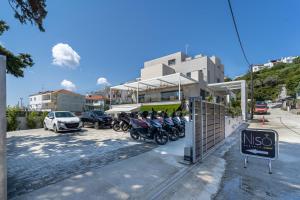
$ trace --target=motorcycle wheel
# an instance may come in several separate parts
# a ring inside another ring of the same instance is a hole
[[[135,131],[130,131],[130,135],[132,139],[137,140],[140,138],[139,134]]]
[[[112,129],[115,131],[119,131],[121,127],[120,126],[118,123],[114,123],[116,124],[113,124]]]
[[[171,141],[175,141],[178,140],[179,136],[179,131],[175,128],[173,128],[171,133],[169,134],[169,138]]]
[[[122,128],[122,131],[127,132],[129,128],[129,124],[125,123],[124,122],[121,128]]]
[[[160,132],[162,133],[155,134],[155,140],[157,144],[162,145],[166,144],[167,143],[169,138],[168,133],[164,132]]]
[[[185,132],[184,128],[181,128],[180,132],[179,130],[179,136],[180,138],[184,138],[185,136]]]

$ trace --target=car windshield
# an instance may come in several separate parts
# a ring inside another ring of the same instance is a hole
[[[93,115],[94,114],[97,116],[103,116],[105,114],[101,111],[93,111]]]
[[[267,108],[267,106],[265,105],[256,105],[256,108]]]
[[[56,118],[64,118],[71,117],[75,117],[75,115],[70,112],[56,112],[55,115]]]

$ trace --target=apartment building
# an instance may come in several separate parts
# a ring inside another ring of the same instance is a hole
[[[104,96],[98,95],[89,95],[89,94],[85,96],[85,110],[89,111],[90,110],[104,110],[105,102],[106,102],[106,98]]]
[[[141,80],[149,79],[154,77],[163,76],[175,73],[181,73],[193,79],[198,81],[203,80],[208,83],[216,83],[223,82],[224,78],[224,66],[221,62],[220,59],[215,56],[211,56],[211,57],[200,54],[193,57],[187,55],[182,52],[178,52],[173,54],[172,54],[159,58],[145,62],[144,66],[141,70]]]
[[[79,112],[83,111],[85,103],[85,96],[66,90],[62,89],[61,90],[49,91],[40,92],[29,96],[29,109],[33,111],[64,111]]]
[[[196,97],[200,96],[204,99],[209,95],[211,91],[207,85],[211,83],[220,83],[224,81],[224,66],[221,62],[220,59],[214,56],[197,55],[193,57],[187,55],[182,52],[179,52],[172,54],[155,59],[144,62],[144,65],[140,72],[140,77],[135,81],[112,87],[111,95],[117,92],[118,90],[124,93],[124,89],[128,91],[127,99],[124,103],[143,103],[162,102],[179,101],[183,99],[187,99],[190,97]],[[120,99],[116,99],[112,98],[112,103],[121,104]],[[221,99],[218,96],[217,99]]]

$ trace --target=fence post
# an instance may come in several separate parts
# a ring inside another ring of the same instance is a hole
[[[7,176],[6,157],[6,106],[6,57],[1,55],[0,56],[0,199],[6,200],[7,198]]]
[[[205,126],[206,130],[206,135],[205,133],[206,137],[205,141],[206,145],[205,143],[206,147],[206,154],[207,152],[207,137],[208,139],[207,134],[208,136],[207,127],[207,122],[208,124],[207,117],[207,102],[205,102],[205,110],[206,124]]]
[[[213,120],[214,118],[213,123],[213,127],[214,141],[214,147],[215,145],[215,102],[213,105],[213,118],[214,116]]]
[[[196,127],[195,112],[195,98],[192,98],[192,114],[193,130],[193,149],[192,149],[193,163],[197,162],[196,161]]]
[[[222,129],[221,117],[221,113],[222,105],[220,105],[219,108],[219,129],[220,137],[220,141],[224,139],[223,137],[224,136],[220,134],[224,131],[221,131]]]
[[[201,162],[203,159],[203,110],[202,99],[200,99],[200,109],[201,123],[201,144],[200,142],[201,146]]]

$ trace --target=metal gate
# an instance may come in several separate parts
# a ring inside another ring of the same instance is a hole
[[[219,104],[207,102],[202,100],[199,98],[191,98],[190,101],[191,111],[192,116],[191,117],[193,125],[193,135],[192,140],[193,150],[192,148],[193,156],[193,163],[203,159],[206,156],[219,144],[224,140],[225,136],[225,107]]]

